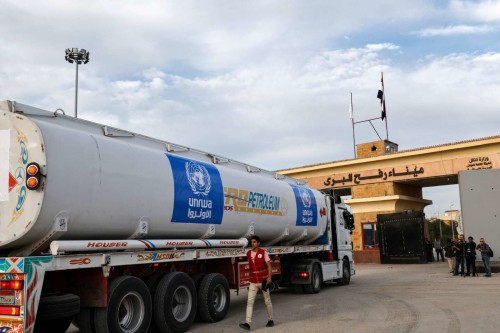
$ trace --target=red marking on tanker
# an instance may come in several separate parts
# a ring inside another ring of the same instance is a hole
[[[145,245],[147,249],[151,249],[155,247],[154,246],[148,242],[143,240],[138,240]]]
[[[80,259],[76,259],[70,260],[70,264],[73,265],[86,265],[90,264],[91,260],[90,258],[82,258]]]
[[[326,208],[324,207],[323,206],[320,210],[320,215],[321,217],[326,216]]]
[[[126,242],[90,242],[87,244],[87,248],[93,248],[91,247],[97,248],[116,247],[125,247],[129,244]]]
[[[12,189],[17,185],[17,181],[11,173],[9,173],[9,187],[8,191],[11,192]]]

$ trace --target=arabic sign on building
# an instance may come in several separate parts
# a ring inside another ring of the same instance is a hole
[[[441,161],[399,166],[388,168],[382,168],[357,172],[335,174],[310,181],[311,185],[315,186],[320,185],[319,187],[340,187],[351,186],[375,183],[387,181],[410,180],[458,174],[458,171],[465,170],[472,170],[500,168],[500,154],[490,155],[453,159]]]
[[[363,173],[349,173],[347,179],[346,176],[332,178],[334,177],[329,177],[324,181],[324,185],[329,186],[334,186],[339,183],[343,185],[351,183],[358,185],[367,180],[381,180],[385,181],[391,178],[414,176],[412,177],[417,177],[422,174],[424,174],[424,168],[415,166],[412,171],[407,165],[406,168],[401,171],[398,171],[394,168],[387,170],[378,169],[377,173],[373,174],[369,172]]]

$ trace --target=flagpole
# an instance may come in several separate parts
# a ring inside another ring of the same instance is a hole
[[[353,142],[354,158],[356,158],[356,151],[355,134],[354,122],[353,115],[353,106],[352,95],[352,91],[350,94],[350,115],[352,126],[353,138]]]
[[[385,99],[385,89],[383,79],[383,72],[381,72],[381,78],[383,94],[383,109],[385,121],[386,133],[386,140],[389,141],[388,134],[387,114],[386,110]]]

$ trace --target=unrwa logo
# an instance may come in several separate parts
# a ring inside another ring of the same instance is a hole
[[[299,189],[299,194],[303,204],[305,208],[310,208],[311,204],[311,198],[309,192],[306,190],[308,189],[300,188]]]
[[[190,186],[194,194],[208,195],[210,191],[211,187],[211,181],[210,176],[206,168],[202,165],[198,163],[190,161],[185,164],[187,178]]]

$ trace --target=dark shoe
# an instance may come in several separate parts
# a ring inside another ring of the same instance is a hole
[[[491,277],[491,275],[485,275],[485,277]]]
[[[266,325],[266,327],[273,327],[274,325],[274,321],[273,320],[269,320]]]
[[[458,276],[460,274],[453,274],[453,276]]]
[[[249,331],[250,329],[250,325],[247,323],[240,323],[239,326],[241,328]]]

